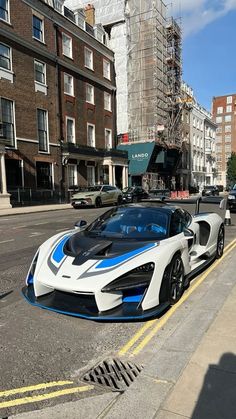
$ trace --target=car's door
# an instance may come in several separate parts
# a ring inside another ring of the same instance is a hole
[[[104,185],[102,189],[102,202],[106,204],[114,202],[115,199],[113,198],[114,194],[114,192],[113,187],[112,187],[108,185]]]

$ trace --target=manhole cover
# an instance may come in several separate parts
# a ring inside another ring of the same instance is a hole
[[[112,359],[103,361],[91,369],[83,375],[82,380],[89,383],[101,385],[113,391],[123,391],[132,384],[135,379],[142,370],[142,366],[140,366],[131,362],[125,362],[118,359]]]

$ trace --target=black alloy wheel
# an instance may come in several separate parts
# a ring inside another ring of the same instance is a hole
[[[221,225],[218,234],[217,245],[216,254],[216,258],[218,259],[222,257],[224,250],[224,238],[225,234],[224,231],[224,227],[225,226]]]
[[[134,203],[137,203],[138,201],[138,196],[136,195],[134,195],[132,199],[133,204]]]
[[[96,208],[100,208],[102,206],[102,202],[100,197],[97,197],[95,203]]]
[[[184,291],[184,268],[181,256],[177,253],[173,258],[168,267],[166,273],[168,282],[169,300],[170,304],[173,305],[178,302],[182,295]]]
[[[119,195],[117,201],[117,205],[119,205],[117,206],[122,205],[123,200],[121,195]]]

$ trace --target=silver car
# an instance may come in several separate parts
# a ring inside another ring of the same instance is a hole
[[[71,205],[75,208],[79,208],[89,206],[101,207],[103,205],[115,204],[120,205],[122,202],[122,191],[115,186],[109,185],[96,185],[87,188],[83,192],[79,192],[73,195],[71,199]]]

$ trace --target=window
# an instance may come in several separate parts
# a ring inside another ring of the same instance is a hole
[[[104,92],[104,109],[110,111],[111,111],[111,94],[110,94],[106,92]]]
[[[3,21],[9,22],[9,1],[7,0],[0,0],[0,19],[5,20]]]
[[[226,115],[225,118],[225,122],[231,122],[231,115]]]
[[[222,161],[222,155],[220,154],[219,153],[216,157],[217,162],[218,161]]]
[[[76,164],[68,164],[68,184],[69,188],[77,185],[77,168]]]
[[[0,67],[4,69],[9,70],[11,71],[12,67],[11,60],[11,48],[4,44],[0,43]]]
[[[216,117],[216,123],[222,123],[222,117]]]
[[[93,52],[89,49],[85,47],[84,53],[85,55],[85,66],[88,68],[93,70]]]
[[[232,102],[232,96],[227,96],[227,104],[231,104]]]
[[[8,145],[14,146],[15,144],[15,134],[14,113],[14,106],[13,101],[4,98],[0,98],[0,118],[2,126],[2,138],[8,140],[10,144]]]
[[[197,135],[193,134],[193,145],[196,145],[196,136]]]
[[[229,135],[225,135],[225,142],[231,142],[231,134],[227,134]]]
[[[44,152],[48,152],[48,117],[47,112],[46,110],[38,109],[37,110],[37,123],[38,135],[39,147],[39,151]]]
[[[193,127],[196,127],[196,119],[197,118],[193,117]]]
[[[72,76],[68,74],[64,73],[64,93],[70,95],[70,96],[74,96],[74,83],[73,76]]]
[[[225,160],[228,161],[231,157],[231,151],[230,153],[226,153],[225,156]]]
[[[44,35],[43,20],[41,19],[37,16],[33,15],[33,37],[38,40],[42,42],[44,42]]]
[[[227,132],[231,132],[231,125],[225,125],[225,130],[226,134]]]
[[[91,186],[95,184],[95,167],[93,166],[87,166],[87,178],[88,186]]]
[[[217,107],[217,114],[222,114],[223,112],[223,107]]]
[[[231,113],[232,111],[232,105],[227,105],[226,108],[226,113]]]
[[[72,50],[72,38],[64,33],[62,35],[62,51],[63,55],[67,56],[67,57],[71,58],[73,57]]]
[[[87,124],[87,142],[88,146],[95,147],[95,125],[91,124]]]
[[[222,142],[222,136],[216,136],[216,142]]]
[[[39,62],[41,61],[34,60],[35,77],[35,81],[36,81],[45,85],[46,83],[46,67],[45,63]]]
[[[111,79],[110,68],[110,62],[104,59],[103,62],[103,76],[108,79],[110,80]]]
[[[52,163],[42,162],[37,161],[36,164],[36,170],[37,184],[37,188],[47,189],[51,189],[52,187]]]
[[[110,149],[112,148],[112,131],[109,129],[105,129],[105,148],[109,150]]]
[[[88,102],[94,104],[94,86],[90,85],[91,84],[86,84],[86,102]]]
[[[66,136],[67,142],[74,143],[76,142],[75,137],[75,122],[74,118],[66,117]]]
[[[222,133],[222,126],[219,126],[218,128],[217,126],[216,133]]]
[[[222,146],[221,145],[217,145],[216,148],[216,152],[222,152]]]
[[[231,152],[231,144],[226,144],[225,147],[225,152]]]

